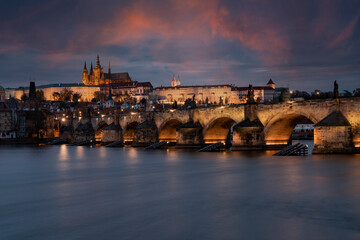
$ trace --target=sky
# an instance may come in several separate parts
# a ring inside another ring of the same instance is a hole
[[[270,78],[279,86],[308,91],[316,89],[331,90],[335,79],[339,82],[339,89],[349,89],[360,88],[360,0],[273,0],[168,0],[131,0],[127,1],[111,0],[20,0],[14,1],[2,0],[0,12],[0,84],[4,87],[28,86],[30,80],[35,80],[37,85],[53,83],[80,83],[85,60],[89,68],[91,62],[96,64],[96,57],[99,53],[101,62],[106,72],[110,61],[112,72],[128,72],[133,79],[139,81],[149,81],[155,86],[169,86],[173,75],[180,75],[181,85],[210,84],[233,84],[237,86],[257,85],[265,85]]]

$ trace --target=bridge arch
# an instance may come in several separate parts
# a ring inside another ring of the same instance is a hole
[[[358,130],[357,128],[354,132],[353,137],[353,141],[354,147],[359,148],[360,148],[360,127]]]
[[[137,121],[134,121],[130,122],[125,126],[123,136],[123,140],[125,143],[129,143],[133,141],[134,137],[134,133],[136,126],[140,124],[141,123]]]
[[[203,131],[204,135],[204,142],[207,144],[218,142],[229,143],[228,140],[230,139],[229,135],[231,134],[230,130],[231,130],[234,124],[236,124],[236,121],[229,117],[219,117],[221,118],[216,118],[210,121],[208,125],[205,127]]]
[[[172,118],[167,120],[161,125],[161,126],[159,129],[159,141],[165,141],[172,142],[176,142],[176,128],[184,123],[179,120],[174,118]]]
[[[102,121],[98,123],[96,128],[95,135],[95,140],[96,142],[100,142],[101,141],[101,137],[102,129],[108,126],[108,124],[104,121]]]
[[[304,119],[308,120],[313,123],[319,122],[313,117],[307,114],[297,113],[289,113],[278,116],[274,117],[264,128],[265,138],[265,143],[268,145],[284,145],[289,144],[291,139],[291,135],[296,125]]]

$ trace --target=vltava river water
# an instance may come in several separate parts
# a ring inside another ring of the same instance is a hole
[[[234,152],[202,153],[173,150],[164,150],[150,152],[132,148],[78,147],[62,145],[49,147],[0,147],[0,239],[180,239],[360,239],[360,156],[329,155],[324,156],[290,157],[275,157],[267,153],[238,153]]]

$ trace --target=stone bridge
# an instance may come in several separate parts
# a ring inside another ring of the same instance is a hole
[[[360,98],[341,98],[339,101],[335,99],[317,100],[271,104],[252,104],[199,108],[188,110],[172,110],[161,112],[135,113],[124,115],[95,116],[91,118],[91,124],[94,130],[96,140],[103,141],[102,137],[107,132],[119,131],[118,138],[126,142],[138,142],[144,145],[155,142],[164,140],[181,145],[196,146],[216,142],[233,143],[233,149],[243,149],[281,147],[290,143],[291,133],[298,122],[305,118],[311,121],[315,124],[314,134],[315,152],[333,152],[346,150],[351,151],[355,148],[360,147]],[[72,119],[74,129],[89,120],[84,119],[78,120]],[[119,127],[108,127],[113,124]],[[114,137],[109,139],[118,139]]]

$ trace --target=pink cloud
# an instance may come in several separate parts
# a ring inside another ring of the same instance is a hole
[[[122,11],[115,15],[109,23],[97,26],[99,34],[99,40],[101,44],[110,45],[127,44],[138,45],[150,40],[156,39],[153,44],[152,50],[155,57],[158,51],[167,43],[171,42],[175,45],[187,40],[194,41],[199,41],[205,44],[211,43],[216,36],[234,41],[238,41],[245,46],[258,52],[261,58],[268,63],[272,63],[275,61],[286,61],[290,45],[288,41],[277,25],[265,18],[261,18],[254,12],[240,12],[241,17],[239,21],[234,21],[227,8],[220,5],[218,0],[203,1],[179,0],[172,0],[170,4],[160,8],[144,2],[138,3],[123,9]],[[201,53],[194,50],[194,54],[202,55],[207,53]]]
[[[355,27],[356,27],[358,20],[360,15],[356,16],[340,34],[327,45],[328,48],[332,48],[337,46],[347,39],[351,37],[353,35]]]

